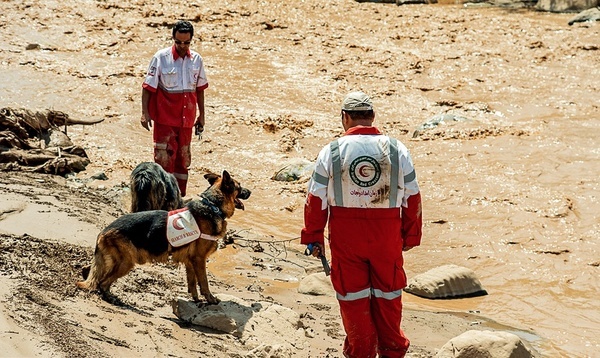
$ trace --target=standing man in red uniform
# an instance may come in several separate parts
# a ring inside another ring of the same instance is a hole
[[[361,92],[351,92],[343,100],[341,116],[345,134],[322,149],[318,156],[314,173],[308,185],[308,193],[304,211],[304,227],[301,233],[301,243],[314,245],[313,256],[324,254],[324,231],[327,221],[331,254],[331,278],[340,307],[341,316],[346,335],[343,350],[344,357],[368,358],[373,357],[404,357],[410,343],[401,328],[402,308],[401,293],[407,282],[403,266],[403,252],[420,245],[422,224],[421,199],[413,162],[407,149],[400,141],[382,134],[373,124],[375,114],[370,97]]]
[[[208,86],[202,58],[198,53],[190,50],[190,46],[195,30],[189,21],[178,21],[172,29],[173,46],[158,51],[153,57],[150,63],[143,86],[142,95],[142,112],[141,125],[148,130],[154,125],[153,139],[154,143],[154,161],[169,173],[173,174],[177,180],[182,196],[185,196],[188,177],[188,169],[191,163],[191,152],[190,145],[194,125],[199,132],[203,131],[205,122],[204,91]],[[198,107],[198,116],[196,117],[196,107]]]

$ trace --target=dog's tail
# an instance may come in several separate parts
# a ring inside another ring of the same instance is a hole
[[[100,251],[97,245],[96,247],[92,261],[91,266],[87,266],[82,269],[82,274],[84,281],[75,282],[78,288],[89,290],[95,290],[99,288],[100,279],[102,275],[105,270],[104,260],[102,256],[101,249]]]
[[[131,206],[131,213],[150,210],[155,210],[161,207],[166,195],[166,189],[163,183],[150,173],[147,171],[141,171],[134,174],[132,174],[130,188],[132,197]]]

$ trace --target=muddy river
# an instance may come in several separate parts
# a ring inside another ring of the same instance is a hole
[[[179,5],[160,0],[66,1],[3,1],[0,19],[0,107],[54,108],[77,118],[105,118],[101,125],[69,127],[69,136],[86,149],[92,163],[76,177],[84,179],[103,171],[109,179],[88,184],[107,188],[127,182],[130,171],[140,162],[152,160],[152,135],[139,125],[141,82],[150,59],[156,50],[171,45],[169,23],[181,16],[194,20],[197,33],[191,46],[203,55],[208,77],[206,129],[202,140],[194,141],[189,193],[200,193],[207,185],[201,174],[226,169],[253,191],[245,213],[232,219],[235,225],[274,240],[299,238],[306,183],[286,183],[270,180],[276,171],[296,157],[314,160],[321,147],[340,134],[339,105],[346,92],[360,89],[372,95],[376,111],[376,126],[405,143],[413,156],[423,196],[424,232],[422,246],[406,254],[406,267],[409,277],[447,263],[473,268],[490,295],[460,300],[429,301],[405,294],[406,307],[446,311],[472,311],[522,332],[546,356],[592,357],[600,352],[600,181],[600,23],[566,24],[572,15],[460,5],[396,5],[333,0],[275,1],[193,1]],[[434,116],[446,113],[467,119],[443,123],[413,139],[413,130]],[[41,46],[25,50],[31,43]]]

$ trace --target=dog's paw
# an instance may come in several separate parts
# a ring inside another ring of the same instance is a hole
[[[221,301],[210,293],[209,294],[205,294],[204,296],[207,302],[207,303],[212,304],[217,304]]]

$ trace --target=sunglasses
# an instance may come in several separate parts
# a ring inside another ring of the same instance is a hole
[[[180,44],[188,45],[192,42],[190,41],[186,41],[174,40],[175,44],[182,45]]]

